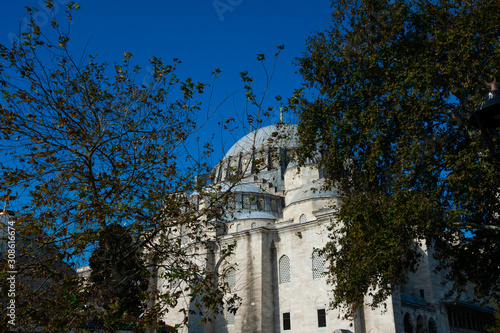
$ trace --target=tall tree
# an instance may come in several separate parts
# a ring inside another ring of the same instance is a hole
[[[142,295],[148,291],[150,273],[143,260],[144,254],[134,244],[133,235],[124,227],[117,224],[112,224],[100,231],[98,247],[93,252],[89,259],[90,273],[90,289],[95,300],[92,305],[96,307],[96,317],[92,318],[96,324],[107,321],[98,317],[101,312],[105,317],[108,313],[112,318],[121,318],[128,316],[129,325],[145,312],[147,296]],[[126,325],[128,321],[124,320],[118,324]]]
[[[333,306],[345,307],[349,316],[364,302],[364,295],[370,293],[374,296],[371,305],[377,306],[407,281],[408,274],[417,268],[420,259],[417,249],[421,241],[433,246],[457,292],[469,281],[473,284],[477,295],[500,299],[500,223],[498,214],[500,207],[498,193],[500,167],[491,160],[478,132],[467,120],[489,90],[484,81],[498,74],[500,59],[500,8],[497,0],[399,0],[391,1],[357,0],[332,1],[333,10],[331,28],[310,38],[304,56],[298,60],[300,71],[313,94],[307,97],[300,93],[290,102],[300,112],[301,158],[308,158],[317,147],[321,152],[319,162],[328,178],[329,186],[338,188],[344,197],[337,220],[332,226],[331,240],[323,250],[330,261],[329,274],[334,290]]]
[[[126,226],[127,233],[123,233],[132,258],[141,250],[146,268],[171,285],[167,290],[152,285],[139,301],[154,304],[141,319],[147,325],[171,309],[184,294],[186,286],[191,286],[190,297],[200,299],[204,309],[221,309],[227,285],[217,279],[212,267],[200,264],[200,260],[214,251],[229,251],[216,244],[214,220],[225,213],[221,207],[206,201],[202,207],[189,195],[202,185],[194,176],[208,171],[204,158],[212,150],[208,144],[195,161],[182,147],[206,119],[200,119],[198,114],[212,114],[213,107],[201,113],[201,103],[194,100],[209,86],[187,79],[182,83],[175,75],[177,59],[170,65],[155,57],[149,62],[152,69],[149,79],[143,80],[140,67],[131,65],[131,54],[126,51],[121,62],[113,65],[99,61],[96,56],[87,56],[77,61],[72,57],[69,45],[70,39],[61,22],[56,22],[54,12],[51,24],[43,29],[36,24],[35,9],[28,9],[29,29],[22,32],[12,45],[0,45],[0,86],[2,98],[0,106],[0,128],[2,153],[0,189],[19,209],[15,218],[19,256],[27,259],[17,261],[15,269],[18,277],[16,324],[24,330],[31,326],[52,331],[67,331],[84,323],[94,297],[87,292],[92,283],[79,283],[74,274],[62,274],[50,264],[56,261],[71,263],[86,259],[98,244],[112,246],[120,233],[109,235],[111,225]],[[124,258],[111,250],[105,256],[111,268],[128,269]],[[101,308],[108,312],[100,316],[112,323],[120,320],[126,309],[112,312],[109,304]],[[99,276],[119,278],[119,274],[108,274],[106,265],[96,265],[92,267],[101,271],[93,273],[92,281],[97,284]],[[66,8],[70,26],[73,10],[79,6],[71,2]],[[1,269],[0,282],[6,284],[6,272],[13,269]],[[49,294],[38,291],[49,287],[53,292]],[[197,248],[186,246],[186,242],[196,242]],[[46,1],[47,8],[53,8],[53,1]],[[44,260],[34,259],[41,254]],[[198,197],[203,201],[203,190]]]

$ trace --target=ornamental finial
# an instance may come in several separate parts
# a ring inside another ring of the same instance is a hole
[[[8,201],[8,197],[5,202],[3,211],[1,213],[0,211],[0,215],[9,215],[7,211]]]
[[[496,83],[496,79],[497,78],[493,77],[493,81],[492,82],[488,82],[485,80],[486,85],[488,85],[490,87],[491,91],[497,90]]]

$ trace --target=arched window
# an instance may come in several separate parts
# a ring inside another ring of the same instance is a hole
[[[256,201],[257,205],[257,210],[262,211],[266,210],[265,209],[265,205],[264,200],[262,197],[258,197]]]
[[[182,245],[184,245],[188,243],[189,242],[188,227],[184,224],[182,224],[180,228],[181,244]]]
[[[251,203],[250,196],[246,195],[243,195],[243,209],[251,209]]]
[[[312,265],[313,279],[316,279],[321,278],[325,276],[325,271],[324,266],[325,260],[324,256],[319,254],[318,250],[314,250],[312,254]]]
[[[419,315],[417,318],[417,328],[416,332],[419,333],[425,333],[425,322],[422,316]]]
[[[413,330],[412,319],[409,313],[406,313],[405,317],[404,318],[404,333],[413,333]]]
[[[236,229],[237,233],[238,232],[242,231],[242,227],[241,224],[237,224]]]
[[[284,283],[288,283],[291,282],[290,265],[290,261],[288,257],[289,256],[283,255],[279,260],[279,282],[280,284]]]
[[[277,203],[275,199],[271,199],[271,211],[273,212],[277,212]]]
[[[307,222],[307,218],[306,215],[302,214],[299,219],[300,224],[301,223],[303,223]]]
[[[224,278],[224,282],[228,284],[229,287],[231,292],[234,292],[234,289],[236,285],[236,273],[235,269],[230,269],[226,274],[226,275]]]
[[[428,328],[428,332],[431,333],[437,333],[437,325],[434,319],[432,318],[429,319]]]
[[[234,269],[230,269],[224,278],[224,282],[227,283],[229,288],[230,292],[234,292],[235,291],[236,283],[236,272]],[[235,314],[228,309],[227,304],[224,310],[224,314],[227,322],[227,325],[234,325],[235,323]]]
[[[257,224],[255,222],[251,224],[251,229],[253,229],[257,228]]]

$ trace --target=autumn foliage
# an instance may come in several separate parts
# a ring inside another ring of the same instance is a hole
[[[473,284],[477,296],[500,298],[500,275],[499,166],[491,159],[478,130],[468,123],[469,116],[483,100],[489,89],[485,82],[499,77],[500,51],[500,9],[498,1],[484,0],[451,0],[437,1],[423,0],[393,1],[348,0],[332,2],[331,28],[310,38],[305,54],[298,62],[307,87],[313,90],[299,92],[290,102],[300,113],[300,132],[303,158],[311,157],[310,152],[318,148],[321,152],[320,165],[327,175],[330,186],[339,188],[343,196],[343,203],[339,208],[338,221],[332,225],[331,241],[323,251],[330,261],[329,274],[334,291],[333,305],[346,308],[346,315],[353,315],[358,307],[365,303],[365,294],[373,295],[372,305],[379,305],[393,292],[397,292],[418,265],[420,257],[418,246],[425,243],[433,246],[447,280],[454,283],[454,291],[460,292],[467,283]]]

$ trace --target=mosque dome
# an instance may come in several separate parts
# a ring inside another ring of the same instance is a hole
[[[295,148],[298,146],[297,133],[297,125],[291,124],[279,124],[275,125],[272,125],[260,128],[248,134],[236,142],[227,152],[223,160],[242,154],[252,153],[254,149],[258,151],[261,150],[266,151],[270,148],[275,148],[277,149],[282,148],[290,150]]]
[[[283,178],[283,174],[292,158],[290,152],[295,150],[298,146],[297,129],[297,125],[279,123],[279,124],[263,127],[249,133],[237,141],[227,152],[225,156],[212,171],[212,178],[215,183],[227,182],[231,183],[253,175],[259,178],[275,187],[280,191],[284,189]]]

